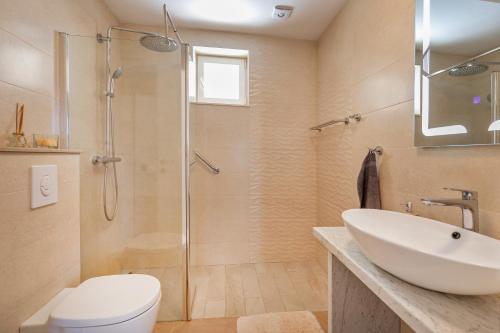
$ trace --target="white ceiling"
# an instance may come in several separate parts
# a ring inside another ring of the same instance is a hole
[[[146,25],[161,25],[163,21],[162,12],[162,6],[165,2],[177,26],[181,27],[250,33],[278,36],[291,38],[315,40],[319,37],[340,9],[346,0],[104,0],[111,10],[122,23],[128,23]],[[285,21],[273,19],[271,14],[275,5],[289,5],[295,8],[292,17]]]

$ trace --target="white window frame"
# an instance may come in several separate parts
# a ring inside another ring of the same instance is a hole
[[[196,81],[196,90],[194,103],[203,104],[227,105],[238,106],[249,106],[249,84],[248,56],[236,56],[216,54],[199,53],[195,52],[194,57],[195,55]],[[240,98],[239,100],[231,99],[224,99],[208,98],[204,96],[203,75],[203,66],[206,63],[234,64],[239,65],[240,72],[239,75],[239,94]]]

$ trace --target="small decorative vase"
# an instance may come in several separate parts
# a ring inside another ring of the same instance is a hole
[[[7,146],[9,147],[20,148],[24,148],[28,147],[28,144],[26,138],[23,133],[13,133],[7,137]]]

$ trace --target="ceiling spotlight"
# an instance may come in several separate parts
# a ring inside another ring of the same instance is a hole
[[[294,9],[295,8],[291,6],[281,5],[276,5],[273,11],[272,17],[276,19],[280,19],[284,20],[289,18],[291,16]]]

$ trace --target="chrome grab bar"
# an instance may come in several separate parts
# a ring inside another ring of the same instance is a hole
[[[219,174],[220,173],[220,169],[218,168],[206,158],[197,151],[194,151],[194,153],[195,157],[199,159],[205,165],[215,174]],[[196,163],[196,161],[195,161],[190,164],[192,165]]]

